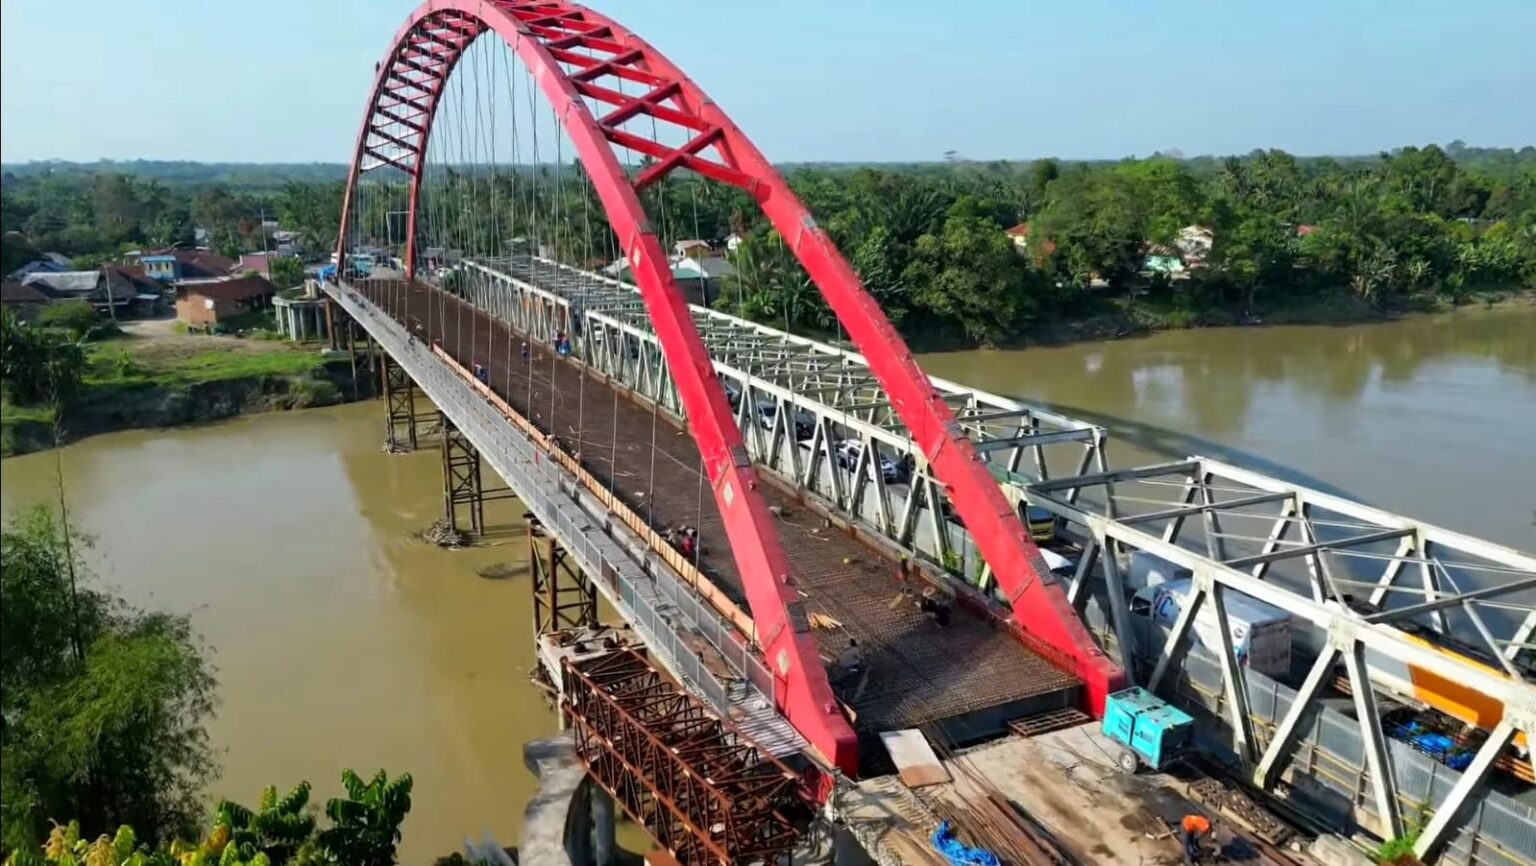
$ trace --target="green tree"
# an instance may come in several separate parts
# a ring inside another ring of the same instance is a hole
[[[84,341],[94,334],[102,323],[102,318],[86,300],[66,300],[56,302],[44,307],[38,318],[38,323],[45,327],[57,328],[65,332],[75,341]]]
[[[270,264],[270,272],[271,280],[279,289],[295,287],[303,283],[305,276],[305,271],[302,261],[293,257],[286,256],[282,257],[274,257]]]
[[[26,326],[6,310],[0,312],[0,382],[4,386],[6,398],[20,405],[61,404],[74,395],[80,383],[85,365],[84,353],[79,344],[42,329]]]
[[[1032,306],[1025,292],[1027,266],[995,222],[983,214],[982,204],[967,196],[952,206],[939,233],[921,236],[914,247],[912,259],[903,274],[902,281],[912,287],[911,298],[914,308],[933,315],[947,330],[986,345],[1006,338],[1017,324],[1020,316]]]
[[[1139,269],[1142,247],[1146,239],[1146,219],[1143,207],[1129,178],[1119,172],[1078,169],[1065,174],[1049,187],[1050,202],[1031,223],[1030,246],[1037,259],[1050,259],[1063,277],[1085,285],[1095,274],[1115,285],[1124,285]]]
[[[1263,289],[1278,289],[1288,285],[1292,278],[1297,245],[1293,228],[1276,215],[1258,210],[1242,209],[1219,222],[1207,264],[1217,281],[1226,283],[1237,293],[1245,313],[1252,313],[1258,293]]]
[[[202,725],[214,706],[214,679],[185,618],[138,611],[95,589],[81,551],[85,545],[46,511],[39,509],[9,516],[0,539],[0,591],[4,596],[4,630],[0,637],[0,668],[6,675],[0,690],[5,725],[0,730],[1,837],[7,849],[30,849],[39,842],[50,816],[75,816],[91,835],[128,823],[155,839],[190,831],[198,811],[198,789],[217,769]]]

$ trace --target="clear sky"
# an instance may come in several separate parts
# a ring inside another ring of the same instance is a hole
[[[1190,155],[1277,146],[1300,153],[1362,153],[1405,144],[1458,139],[1484,147],[1536,144],[1536,0],[1158,0],[768,0],[592,0],[671,56],[725,108],[773,160],[935,160],[951,149],[968,158],[1116,157],[1177,148]],[[414,3],[409,0],[70,0],[4,0],[0,19],[0,157],[5,160],[139,158],[277,162],[348,160],[375,62]]]

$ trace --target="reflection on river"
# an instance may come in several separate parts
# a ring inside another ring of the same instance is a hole
[[[251,804],[265,785],[311,780],[321,798],[339,793],[340,769],[410,771],[416,780],[413,810],[404,828],[402,862],[421,863],[456,849],[466,835],[490,830],[505,844],[513,844],[533,778],[523,767],[521,743],[554,731],[556,721],[526,677],[533,664],[529,592],[519,503],[507,499],[488,506],[492,547],[456,552],[439,550],[411,537],[441,514],[440,459],[432,448],[408,456],[380,453],[382,406],[373,404],[253,418],[199,428],[117,434],[89,439],[63,451],[69,498],[81,528],[97,537],[97,569],[103,581],[134,602],[193,615],[195,624],[215,651],[223,701],[210,732],[223,754],[224,773],[212,792]],[[5,461],[1,489],[6,508],[52,495],[54,455],[39,454]],[[495,563],[515,564],[518,571],[504,581],[480,578],[476,571]]]
[[[929,373],[1009,396],[1049,404],[1066,413],[1110,427],[1112,466],[1126,466],[1194,454],[1221,458],[1525,550],[1536,549],[1536,306],[1411,317],[1394,323],[1327,327],[1232,328],[1169,332],[1138,339],[1001,352],[941,353],[919,359]]]

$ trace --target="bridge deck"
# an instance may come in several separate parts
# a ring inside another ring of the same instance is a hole
[[[957,606],[950,627],[942,629],[908,605],[891,606],[899,591],[894,564],[874,549],[831,527],[770,484],[764,486],[769,505],[782,506],[781,536],[808,613],[822,613],[840,622],[844,628],[814,632],[822,655],[835,658],[851,637],[859,641],[870,672],[858,694],[839,694],[856,710],[856,728],[866,737],[879,731],[940,724],[955,738],[997,726],[1006,718],[1074,701],[1078,682],[983,620]],[[418,283],[409,295],[403,323],[412,328],[431,314],[432,331],[441,334],[443,348],[467,366],[477,360],[488,368],[491,386],[529,419],[564,440],[594,474],[615,487],[623,499],[659,529],[681,523],[698,527],[703,544],[700,569],[739,604],[746,605],[741,583],[712,494],[701,486],[700,459],[692,439],[663,416],[623,397],[601,379],[582,375],[582,365],[553,357],[530,340],[531,365],[520,357],[520,340],[505,324],[438,290]],[[394,316],[402,317],[399,282],[361,281],[353,285]]]

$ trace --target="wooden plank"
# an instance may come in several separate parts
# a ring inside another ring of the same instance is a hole
[[[951,778],[948,771],[939,760],[923,733],[915,728],[881,733],[882,743],[898,770],[899,779],[910,789],[948,782]]]

